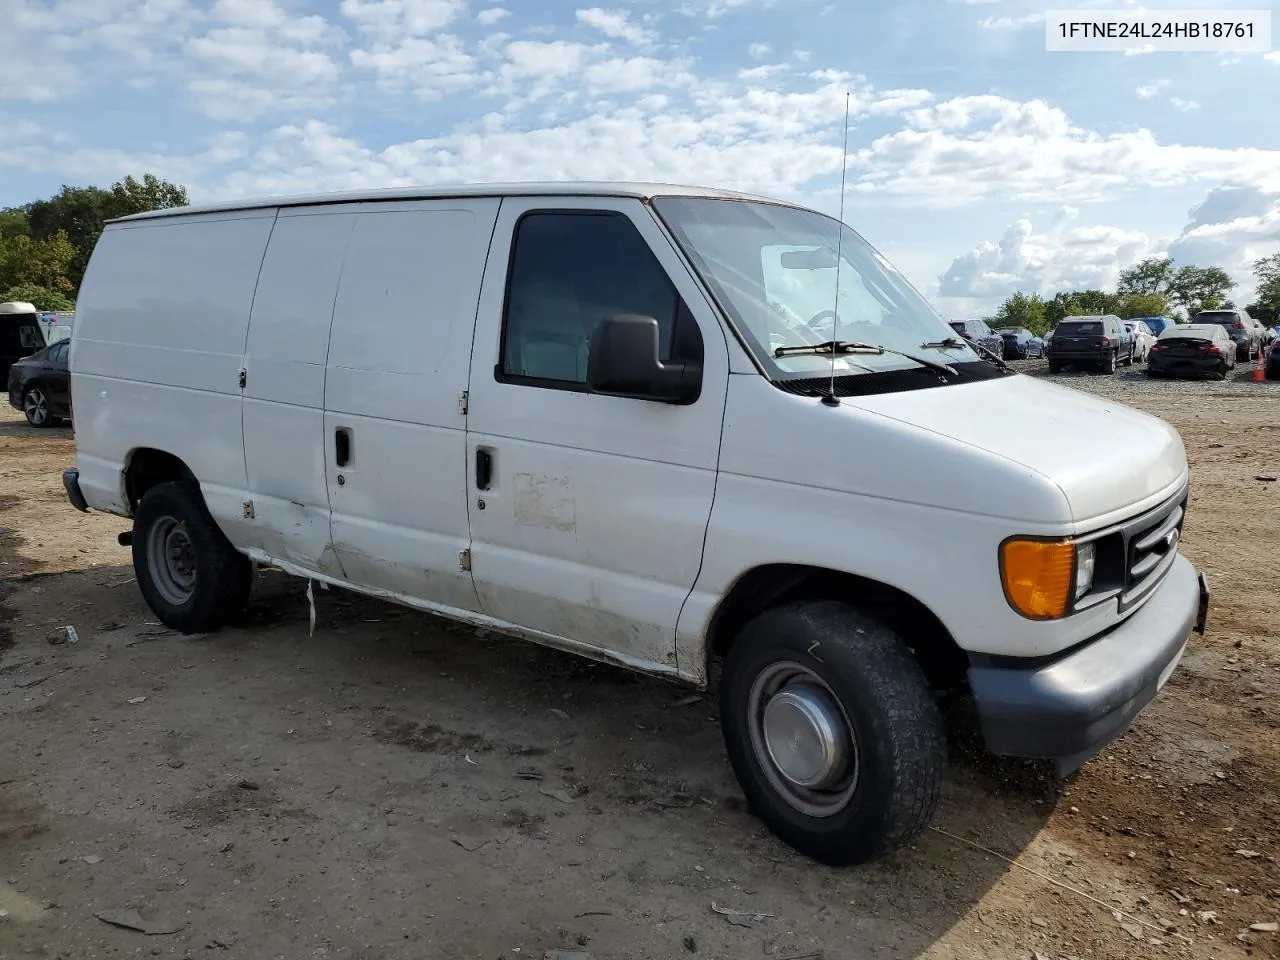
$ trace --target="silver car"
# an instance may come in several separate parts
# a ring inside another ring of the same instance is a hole
[[[993,330],[983,319],[970,319],[950,322],[951,328],[965,339],[985,349],[999,358],[1003,357],[1004,349],[1004,341],[1002,335]]]

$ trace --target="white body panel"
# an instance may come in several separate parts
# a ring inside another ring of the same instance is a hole
[[[1188,479],[1182,442],[1168,425],[1131,409],[1024,376],[843,399],[833,407],[785,392],[767,381],[642,199],[657,193],[734,196],[644,185],[610,190],[534,185],[352,195],[330,201],[150,214],[109,225],[92,259],[77,313],[71,360],[81,488],[91,508],[127,514],[123,474],[132,450],[151,447],[181,458],[198,478],[213,515],[238,549],[291,571],[641,669],[703,681],[707,628],[718,605],[741,576],[764,564],[801,564],[854,574],[899,588],[928,607],[967,652],[1036,657],[1074,646],[1122,619],[1113,601],[1055,622],[1033,622],[1016,615],[1002,597],[997,546],[1010,535],[1067,536],[1097,530],[1163,502]],[[629,218],[694,317],[704,348],[701,396],[687,407],[620,398],[499,378],[513,232],[522,215],[533,210],[607,210]],[[476,489],[476,456],[481,449],[492,456],[492,486]],[[335,431],[351,434],[351,462],[336,461]],[[993,410],[1013,410],[1030,428],[1012,430]]]
[[[247,376],[243,408],[244,454],[248,478],[248,497],[254,502],[255,522],[244,529],[244,544],[313,569],[340,572],[332,558],[328,490],[325,465],[324,420],[325,364],[336,289],[355,216],[352,212],[322,207],[282,210],[277,217],[258,281],[244,361]]]
[[[127,510],[122,472],[132,451],[150,447],[175,455],[188,465],[199,481],[212,514],[229,534],[240,527],[246,483],[239,378],[255,285],[275,216],[272,209],[109,225],[98,243],[84,281],[72,340],[71,365],[81,486],[91,506],[120,513]]]
[[[325,439],[334,553],[345,578],[358,585],[421,597],[462,610],[480,609],[470,574],[460,568],[460,554],[469,547],[465,451],[467,422],[458,405],[467,381],[477,303],[487,251],[499,202],[491,198],[359,205],[338,288],[327,369]],[[335,430],[348,429],[352,442],[351,464],[338,468],[333,457]]]
[[[478,318],[470,391],[468,479],[472,500],[473,574],[487,615],[669,668],[675,664],[675,630],[679,613],[697,575],[713,497],[728,365],[724,333],[647,209],[635,199],[573,198],[553,202],[519,199],[503,202]],[[698,322],[705,350],[702,395],[692,406],[676,406],[496,380],[509,249],[514,225],[527,210],[548,209],[614,210],[626,214],[654,253]],[[492,451],[494,467],[491,490],[475,491],[475,451],[482,447]]]

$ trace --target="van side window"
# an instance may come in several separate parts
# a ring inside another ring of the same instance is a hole
[[[660,329],[660,357],[665,362],[673,356],[701,361],[703,343],[695,322],[665,272],[631,221],[620,212],[531,212],[520,219],[515,230],[504,317],[500,363],[495,373],[497,380],[578,389],[585,386],[590,337],[599,323],[612,315],[635,314],[656,318]]]

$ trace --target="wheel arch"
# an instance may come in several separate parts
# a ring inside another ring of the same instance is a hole
[[[728,653],[742,627],[752,618],[778,605],[800,600],[830,599],[843,601],[882,621],[899,635],[935,690],[943,693],[964,686],[969,659],[937,615],[923,603],[902,589],[874,579],[830,568],[793,564],[766,564],[749,569],[740,576],[717,605],[709,621],[705,637],[706,675],[710,676],[711,666]]]
[[[195,474],[182,459],[171,453],[156,448],[140,447],[131,450],[126,458],[123,472],[124,484],[130,515],[134,513],[142,497],[152,488],[162,483],[181,480],[196,480]]]

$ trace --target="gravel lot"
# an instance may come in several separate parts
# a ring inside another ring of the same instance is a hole
[[[139,598],[116,518],[78,515],[65,504],[57,473],[75,457],[70,430],[34,431],[7,409],[0,428],[0,804],[0,958],[136,956],[380,960],[438,957],[522,960],[555,949],[586,951],[594,958],[733,957],[1119,958],[1124,957],[1280,957],[1280,935],[1247,927],[1280,921],[1280,608],[1275,591],[1280,484],[1254,478],[1280,474],[1280,384],[1253,384],[1243,369],[1229,382],[1148,382],[1139,367],[1112,375],[1067,374],[1053,379],[1161,415],[1181,430],[1193,468],[1193,496],[1182,549],[1208,572],[1215,596],[1209,626],[1159,699],[1130,732],[1063,786],[1045,779],[1037,767],[983,759],[960,734],[937,825],[912,848],[864,869],[828,870],[798,857],[772,839],[745,810],[725,758],[711,700],[690,701],[686,690],[337,592],[319,593],[317,632],[309,637],[303,584],[265,574],[245,623],[207,638],[182,638],[161,630]],[[98,915],[132,909],[153,933],[112,927]],[[712,906],[761,914],[733,923]],[[1019,364],[1043,377],[1043,362]]]

